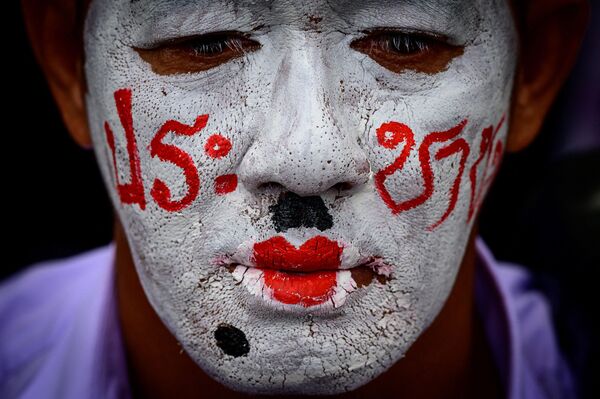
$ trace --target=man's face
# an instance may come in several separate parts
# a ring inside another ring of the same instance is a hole
[[[508,3],[500,0],[305,1],[94,0],[85,24],[87,108],[95,149],[102,173],[127,235],[136,268],[149,301],[171,332],[205,372],[235,390],[257,393],[333,394],[351,390],[368,382],[398,361],[439,312],[453,286],[479,205],[498,166],[503,151],[516,55],[516,34]]]

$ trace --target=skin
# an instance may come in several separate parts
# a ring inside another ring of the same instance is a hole
[[[507,117],[516,57],[516,32],[507,3],[493,0],[446,2],[317,1],[293,8],[288,2],[132,2],[121,0],[96,0],[90,6],[84,30],[88,117],[98,162],[127,237],[139,280],[152,307],[186,352],[208,374],[233,390],[255,394],[337,394],[357,389],[396,364],[437,315],[448,296],[463,257],[476,210],[497,167],[507,130],[501,121]],[[289,193],[321,201],[332,223],[278,229],[271,209],[287,202]],[[330,272],[366,264],[386,280],[359,287],[349,271]],[[216,193],[210,182],[234,174],[240,185],[233,192]],[[321,270],[319,277],[286,273],[285,267]],[[466,168],[471,183],[458,184]]]
[[[490,396],[490,392],[498,392],[496,379],[479,324],[473,313],[472,283],[474,255],[473,248],[474,227],[469,234],[461,233],[464,250],[456,252],[457,261],[450,261],[449,269],[458,272],[455,282],[452,277],[445,280],[445,294],[434,300],[429,315],[434,320],[418,322],[420,326],[402,346],[401,352],[410,347],[404,358],[378,377],[367,377],[368,382],[346,396],[390,391],[389,387],[415,397]],[[183,397],[194,397],[200,385],[204,394],[210,385],[211,393],[232,397],[236,394],[211,380],[196,365],[178,346],[171,329],[164,328],[165,314],[160,318],[160,307],[150,305],[140,282],[122,224],[117,216],[115,234],[118,249],[117,278],[120,313],[131,369],[132,382],[136,391],[144,396],[165,397],[176,392]],[[509,115],[509,131],[502,133],[508,150],[519,150],[534,137],[557,91],[568,72],[576,55],[586,16],[586,8],[583,2],[533,2],[525,15],[528,25],[521,35],[526,50],[517,67],[510,110],[504,109]],[[91,143],[84,103],[85,90],[79,44],[68,31],[77,25],[64,24],[65,13],[59,10],[70,9],[67,1],[58,1],[38,9],[24,1],[26,19],[36,54],[40,60],[70,132],[81,145],[89,147]],[[406,69],[428,74],[438,73],[449,65],[445,60],[452,49],[447,47],[439,56],[434,70],[419,70],[417,60],[405,63]],[[563,37],[558,27],[571,26],[576,39]],[[167,69],[152,66],[157,75],[174,71],[172,61]],[[243,183],[250,187],[252,180],[247,173]],[[375,63],[383,66],[390,61],[380,58]],[[455,341],[447,339],[450,334],[460,337]],[[175,68],[186,68],[185,64],[175,64]],[[485,381],[480,386],[469,381]],[[463,53],[459,50],[454,52],[455,57]],[[482,124],[493,124],[497,121],[486,121]],[[41,37],[52,38],[42,43]],[[472,149],[478,143],[473,138]]]
[[[409,350],[405,358],[376,379],[352,392],[327,397],[346,398],[361,398],[375,395],[386,397],[391,394],[414,398],[483,397],[501,397],[502,388],[480,322],[475,313],[472,290],[475,254],[471,245],[467,250],[453,291],[440,314]],[[121,296],[128,291],[127,300],[119,301],[121,318],[129,359],[129,368],[135,394],[139,397],[163,398],[170,397],[194,398],[221,395],[227,398],[249,397],[225,389],[204,373],[189,357],[159,319],[144,295],[126,244],[122,250],[117,250],[117,263],[124,266],[117,278],[117,285]],[[115,237],[122,242],[126,242],[121,226],[116,224]],[[288,395],[265,396],[266,397],[297,397]],[[150,336],[146,331],[154,331]]]

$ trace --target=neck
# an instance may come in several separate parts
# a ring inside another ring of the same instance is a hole
[[[460,397],[493,397],[500,392],[497,376],[483,332],[474,308],[474,278],[476,254],[474,245],[475,229],[469,241],[455,284],[449,297],[437,318],[410,348],[405,357],[380,376],[355,391],[335,397],[346,399],[377,395],[381,397],[397,396],[437,398]],[[223,399],[248,397],[230,390],[212,379],[202,371],[184,351],[175,338],[167,329],[149,304],[137,275],[126,237],[120,223],[117,219],[115,225],[116,259],[116,278],[119,314],[128,362],[130,384],[134,397],[155,398],[192,398],[217,396]]]

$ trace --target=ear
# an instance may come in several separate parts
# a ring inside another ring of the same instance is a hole
[[[81,146],[88,149],[92,147],[88,126],[84,100],[85,88],[85,77],[83,69],[83,34],[82,25],[83,17],[81,13],[87,11],[87,2],[79,0],[22,0],[21,4],[26,27],[35,57],[40,65],[48,83],[49,87],[62,115],[62,119],[74,140]]]
[[[537,135],[548,111],[575,62],[587,26],[589,15],[589,3],[584,0],[529,0],[516,7],[522,7],[520,26],[521,43],[520,58],[515,80],[513,95],[511,124],[507,142],[507,151],[517,151],[527,146]]]

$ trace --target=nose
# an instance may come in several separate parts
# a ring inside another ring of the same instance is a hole
[[[335,119],[343,116],[343,109],[329,93],[328,85],[333,86],[335,79],[327,79],[327,67],[323,64],[319,46],[306,45],[288,52],[281,61],[272,86],[269,113],[265,119],[266,123],[262,131],[257,132],[257,136],[239,165],[238,178],[246,189],[258,193],[265,187],[279,186],[300,196],[315,196],[334,189],[338,195],[346,195],[368,181],[370,168],[366,155],[359,146],[357,132],[342,131]]]

